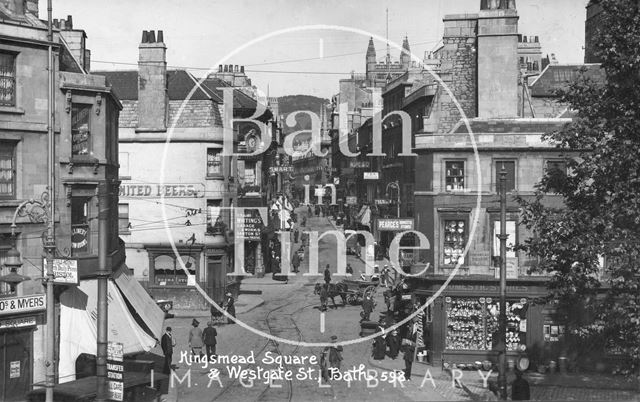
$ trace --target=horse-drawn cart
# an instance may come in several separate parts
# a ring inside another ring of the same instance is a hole
[[[379,280],[373,280],[369,281],[363,280],[352,280],[346,279],[339,282],[346,286],[346,292],[345,290],[346,298],[347,302],[352,305],[356,305],[362,302],[366,295],[371,294],[372,296],[376,294],[375,293],[379,284]]]

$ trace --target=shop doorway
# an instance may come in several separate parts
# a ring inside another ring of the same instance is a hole
[[[15,401],[24,400],[26,394],[31,390],[32,376],[32,330],[22,330],[20,331],[9,331],[0,333],[0,361],[2,364],[2,370],[0,370],[0,400],[5,401]]]

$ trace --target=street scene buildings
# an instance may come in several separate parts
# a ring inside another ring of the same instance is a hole
[[[0,0],[0,401],[187,400],[636,400],[639,396],[638,238],[637,197],[638,176],[637,139],[640,57],[629,41],[640,36],[640,8],[632,0],[593,0],[561,5],[576,15],[568,17],[516,0],[475,0],[425,11],[438,29],[414,21],[410,10],[427,6],[408,0],[400,7],[373,1],[363,17],[336,1],[334,5],[359,28],[343,27],[315,5],[302,6],[300,21],[262,9],[259,19],[248,5],[226,3],[200,11],[216,15],[213,28],[149,15],[136,6],[113,5],[124,22],[106,36],[96,15],[112,13],[103,6],[71,1]],[[570,37],[572,52],[547,31],[561,24],[579,26],[580,38]],[[165,14],[183,15],[177,4],[155,5]],[[236,36],[253,27],[256,33],[243,44]],[[320,55],[307,56],[310,40]],[[345,53],[330,46],[354,46]]]

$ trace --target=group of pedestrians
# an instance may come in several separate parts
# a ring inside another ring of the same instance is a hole
[[[214,312],[219,313],[213,305],[211,308],[212,320],[207,323],[207,327],[203,330],[199,327],[200,323],[195,317],[192,321],[188,337],[188,346],[193,356],[197,356],[201,358],[206,357],[209,361],[212,357],[217,356],[216,352],[217,338],[218,334],[213,322]],[[161,338],[160,344],[164,357],[163,373],[168,375],[171,372],[173,351],[176,345],[176,341],[172,333],[172,329],[169,325]],[[230,324],[235,322],[235,300],[230,292],[227,291],[225,300],[223,303],[223,308],[231,317],[226,321]]]

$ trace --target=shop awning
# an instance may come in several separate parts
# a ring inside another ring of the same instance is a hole
[[[97,279],[82,280],[79,286],[67,289],[60,297],[60,341],[59,382],[62,383],[75,380],[75,363],[78,356],[83,353],[96,355],[97,325]],[[125,354],[150,351],[156,345],[156,340],[137,324],[134,318],[130,313],[122,294],[111,279],[108,283],[108,341],[123,343]]]
[[[120,269],[113,274],[115,282],[123,295],[151,332],[151,335],[158,340],[162,337],[163,327],[165,313],[157,305],[144,288],[137,280],[128,274],[126,265],[123,265]]]

